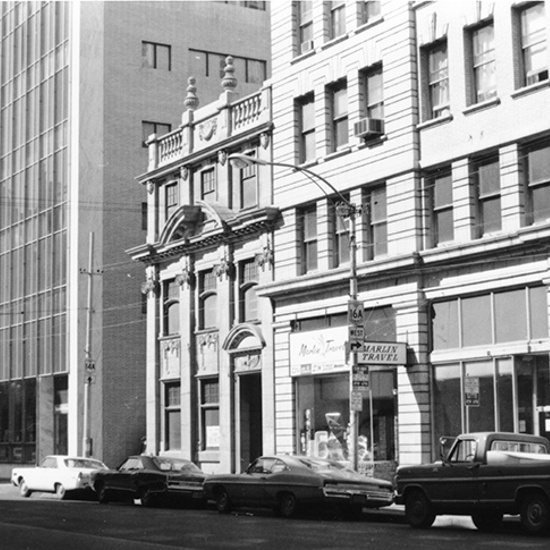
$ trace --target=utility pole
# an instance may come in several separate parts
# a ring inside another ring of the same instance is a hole
[[[90,231],[89,238],[89,253],[88,270],[80,269],[80,273],[88,275],[87,306],[85,353],[85,359],[84,363],[85,371],[85,380],[83,410],[82,452],[83,455],[87,457],[92,455],[92,440],[90,434],[91,400],[91,386],[95,377],[95,363],[92,357],[92,318],[93,310],[92,306],[93,286],[93,275],[102,273],[99,270],[94,273],[93,268],[94,233]]]

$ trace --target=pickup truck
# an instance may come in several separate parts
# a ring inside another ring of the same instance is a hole
[[[550,442],[546,438],[532,435],[500,432],[479,432],[460,435],[456,438],[440,438],[441,461],[430,464],[399,467],[395,477],[396,503],[405,505],[405,516],[408,523],[414,528],[429,528],[437,516],[444,514],[469,515],[478,529],[486,531],[497,529],[501,523],[504,514],[520,515],[522,525],[530,534],[541,534],[550,530]]]

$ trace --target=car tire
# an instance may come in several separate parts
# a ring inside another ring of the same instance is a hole
[[[503,514],[499,512],[483,511],[472,514],[472,520],[477,529],[484,532],[493,532],[498,530],[502,526],[502,522]]]
[[[226,489],[222,487],[216,493],[216,507],[219,513],[226,514],[230,512],[232,508],[232,504],[228,493]]]
[[[546,532],[550,529],[550,504],[546,496],[540,493],[531,493],[522,499],[520,510],[521,523],[526,531],[531,534],[536,535],[542,534]]]
[[[289,492],[281,494],[278,498],[278,510],[280,515],[285,518],[291,518],[296,516],[298,511],[298,502],[294,494]]]
[[[144,489],[141,494],[140,499],[139,499],[142,506],[147,507],[155,507],[157,504],[157,495],[156,495],[147,489]]]
[[[67,499],[67,491],[64,486],[60,483],[56,483],[55,486],[55,493],[60,500],[64,500]]]
[[[96,489],[97,493],[97,497],[100,504],[106,504],[110,501],[108,491],[105,485],[106,484],[102,484],[97,488]]]
[[[435,520],[436,515],[432,510],[429,501],[423,492],[419,490],[413,490],[406,496],[405,505],[405,518],[411,527],[424,529],[430,527]]]
[[[31,496],[32,492],[28,487],[25,480],[22,478],[19,483],[19,490],[20,496],[24,497],[22,498],[27,498]]]

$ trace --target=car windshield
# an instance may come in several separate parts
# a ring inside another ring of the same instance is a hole
[[[75,458],[65,458],[64,461],[65,466],[69,468],[74,468],[97,469],[105,469],[106,467],[102,462],[95,460],[91,459]]]
[[[299,462],[312,470],[316,472],[327,471],[344,471],[348,470],[345,466],[337,462],[326,460],[318,459],[311,457],[298,457]]]
[[[154,457],[152,460],[159,469],[163,471],[185,472],[194,473],[201,473],[201,471],[194,463],[180,459],[177,459],[165,457]]]

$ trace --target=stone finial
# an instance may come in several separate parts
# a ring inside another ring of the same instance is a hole
[[[187,110],[195,110],[199,104],[199,100],[196,94],[197,89],[195,85],[196,79],[192,76],[188,78],[187,94],[185,98],[183,103]]]
[[[234,92],[237,85],[237,80],[235,76],[234,77],[235,68],[233,65],[233,61],[234,61],[232,56],[228,56],[225,58],[226,64],[224,71],[225,75],[224,76],[221,83],[224,91]]]

